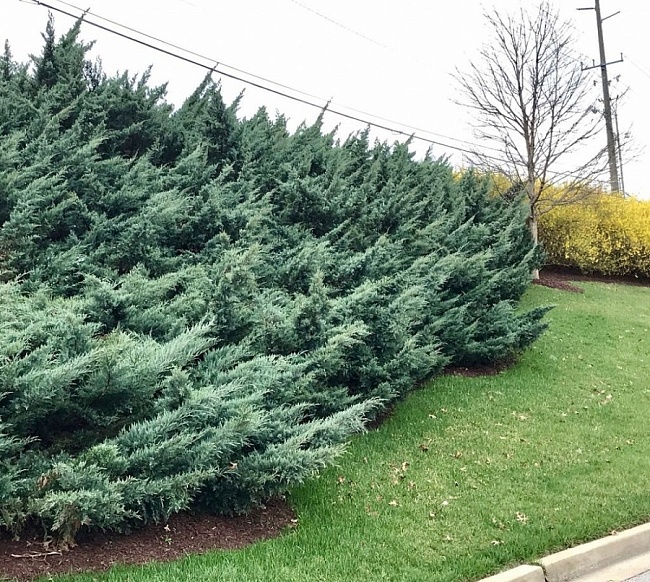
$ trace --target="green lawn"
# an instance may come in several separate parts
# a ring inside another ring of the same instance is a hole
[[[543,555],[650,519],[650,288],[584,283],[584,296],[535,287],[524,298],[527,305],[554,303],[558,306],[549,315],[550,329],[514,368],[494,377],[472,378],[444,377],[410,396],[381,428],[356,438],[337,466],[293,493],[291,499],[299,514],[299,526],[282,537],[239,551],[218,552],[161,565],[116,568],[105,574],[61,577],[55,580],[258,581],[327,581],[426,580],[446,582],[473,580]]]

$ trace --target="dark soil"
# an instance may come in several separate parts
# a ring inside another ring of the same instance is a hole
[[[555,289],[576,293],[584,293],[583,289],[571,283],[569,279],[563,277],[553,273],[542,271],[539,279],[533,281],[533,284],[539,285]]]
[[[497,375],[516,364],[516,359],[506,359],[487,364],[476,365],[467,367],[461,366],[451,366],[445,369],[444,374],[449,375],[468,377],[476,377]]]
[[[42,536],[13,542],[9,537],[0,537],[0,579],[17,580],[22,581],[45,575],[106,570],[113,565],[171,561],[189,554],[198,554],[214,549],[238,549],[257,541],[278,536],[286,528],[295,526],[297,522],[295,514],[284,500],[275,500],[246,516],[228,517],[204,515],[179,514],[172,516],[167,524],[152,525],[135,531],[129,535],[95,532],[79,539],[79,544],[70,550],[59,552],[44,548]]]
[[[536,283],[541,285],[570,291],[575,290],[580,290],[576,292],[583,292],[583,290],[569,282],[600,282],[614,284],[620,284],[636,286],[650,287],[650,278],[637,277],[631,276],[616,276],[597,274],[585,274],[576,269],[568,267],[550,266],[543,268],[540,274],[540,278]],[[573,287],[573,290],[566,287]]]

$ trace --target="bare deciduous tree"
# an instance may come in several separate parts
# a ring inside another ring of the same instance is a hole
[[[530,209],[529,224],[533,238],[537,242],[537,221],[539,216],[556,205],[574,202],[584,195],[585,187],[604,172],[607,160],[605,147],[599,147],[600,140],[593,140],[603,128],[603,118],[596,106],[597,101],[592,82],[585,74],[575,51],[571,23],[561,20],[558,12],[547,2],[543,2],[534,14],[521,10],[517,15],[501,15],[495,10],[484,15],[493,35],[493,41],[481,49],[479,61],[471,63],[468,72],[457,71],[456,78],[460,84],[463,96],[459,103],[472,109],[475,114],[475,134],[489,149],[475,149],[471,162],[486,171],[507,177],[508,184],[525,189]],[[558,167],[561,159],[565,169]]]

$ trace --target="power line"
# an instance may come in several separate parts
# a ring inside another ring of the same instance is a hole
[[[181,51],[185,53],[214,63],[218,66],[222,66],[232,70],[271,84],[284,88],[311,98],[320,99],[320,97],[301,91],[291,87],[260,76],[256,75],[201,54],[164,40],[97,14],[93,12],[93,17],[108,23],[118,26],[123,29],[139,35],[167,46]],[[59,3],[79,11],[84,12],[80,7],[63,0],[55,0]],[[43,5],[56,10],[56,8],[50,7],[36,0],[19,0],[30,3]],[[58,10],[69,16],[76,17],[68,13]],[[90,24],[94,24],[85,19],[83,20]],[[159,50],[155,47],[150,47],[156,50]],[[114,32],[104,28],[110,32]]]
[[[62,9],[38,0],[26,0],[30,3],[44,7],[78,20],[83,17],[83,22],[102,30],[172,57],[197,66],[255,87],[290,99],[308,105],[322,109],[326,106],[313,103],[303,99],[237,76],[219,69],[220,65],[237,70],[216,60],[211,61],[216,64],[210,66],[190,58],[160,47],[89,20],[86,15],[76,15]],[[159,39],[110,20],[110,22],[120,27],[148,38],[159,41]],[[162,42],[166,45],[198,57],[208,59],[191,51],[170,43]],[[289,89],[298,93],[302,92],[269,80],[273,84]],[[255,78],[264,79],[242,70],[237,71]],[[338,113],[343,116],[348,117],[345,113]],[[66,2],[58,0],[67,5],[71,5]],[[109,20],[96,16],[106,21]]]
[[[337,106],[364,116],[368,116],[386,123],[399,125],[414,132],[424,133],[478,148],[477,144],[469,141],[442,134],[384,117],[321,97],[272,80],[241,69],[185,48],[160,38],[138,30],[92,12],[93,17],[144,37],[188,54],[216,64],[212,68],[216,71],[219,66],[238,72],[259,80],[310,98],[322,101],[323,105],[317,106],[322,109],[327,104]],[[55,0],[59,3],[84,13],[80,7],[63,0]],[[482,145],[482,149],[494,151],[501,151],[496,148]],[[30,3],[44,4],[33,0],[21,0]],[[333,112],[329,106],[328,111]],[[410,133],[404,135],[411,135]]]
[[[631,58],[627,54],[627,60],[637,69],[644,75],[650,79],[650,74],[646,68],[635,62],[635,60]]]
[[[121,24],[93,14],[93,16],[137,34],[187,53],[209,61],[214,64],[207,65],[196,60],[182,55],[113,29],[88,19],[88,10],[83,10],[63,0],[55,0],[61,3],[79,10],[82,14],[76,15],[40,0],[18,0],[41,6],[70,17],[76,20],[82,19],[85,23],[104,31],[154,50],[182,61],[241,82],[257,88],[347,119],[361,123],[367,126],[388,131],[415,140],[472,155],[476,155],[478,151],[452,145],[420,136],[414,133],[409,133],[396,128],[375,122],[331,108],[329,101],[324,105],[319,104],[258,83],[234,74],[219,70],[219,66],[235,69],[218,61],[198,54]],[[507,163],[505,159],[487,154],[479,154],[485,159],[491,160],[502,163]],[[567,172],[554,172],[555,176],[582,178]],[[263,79],[240,69],[236,69],[241,73],[259,79]],[[303,93],[286,86],[282,86],[292,91]],[[478,146],[469,142],[463,142],[478,148]],[[273,84],[280,85],[272,81],[267,81]],[[496,148],[481,148],[494,150]],[[378,117],[371,114],[363,114]],[[399,123],[405,127],[409,126]]]
[[[328,16],[317,11],[297,0],[288,0],[291,2],[344,30],[353,34],[378,46],[387,51],[397,55],[402,59],[406,59],[414,63],[418,63],[422,66],[440,71],[438,67],[405,51],[396,49],[395,47],[381,42],[358,31]]]
[[[349,32],[386,50],[390,50],[390,48],[384,44],[351,28],[324,14],[317,11],[297,0],[288,0],[291,2],[327,21]]]
[[[162,40],[117,22],[92,14],[97,18],[144,37],[161,43],[194,56],[217,64],[207,65],[196,60],[182,55],[121,32],[88,19],[86,11],[63,0],[56,1],[80,11],[82,15],[76,15],[40,0],[28,0],[33,4],[45,7],[75,19],[83,18],[84,22],[99,29],[167,55],[235,80],[320,110],[326,109],[329,113],[373,127],[431,144],[470,154],[476,153],[472,150],[430,139],[392,127],[337,110],[325,104],[319,104],[258,83],[219,69],[223,66],[249,76],[316,99],[322,99],[317,97],[236,68]],[[434,133],[389,120],[384,120],[389,123],[395,123],[422,132],[434,135]],[[450,139],[473,145],[471,142],[445,136],[446,139]],[[360,114],[382,119],[378,116],[356,110]],[[502,161],[498,158],[491,157],[495,160]],[[354,109],[343,106],[347,109]]]

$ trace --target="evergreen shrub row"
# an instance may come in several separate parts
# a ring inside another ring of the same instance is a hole
[[[0,67],[0,529],[16,534],[35,525],[68,546],[83,528],[128,530],[187,508],[226,513],[241,512],[307,478],[340,454],[346,440],[384,407],[451,363],[469,365],[507,357],[529,345],[542,331],[543,308],[521,313],[516,306],[539,259],[525,226],[525,209],[490,198],[488,183],[469,173],[456,182],[447,163],[429,157],[417,162],[406,145],[371,144],[365,131],[341,141],[321,131],[321,122],[289,132],[284,116],[269,117],[264,108],[248,120],[237,118],[238,101],[228,106],[208,77],[176,112],[164,102],[164,87],[149,87],[147,76],[107,76],[85,57],[90,47],[78,41],[79,25],[57,41],[50,21],[42,54],[29,66],[15,63],[7,46]]]
[[[595,272],[610,275],[629,275],[639,277],[650,277],[650,202],[603,193],[597,193],[576,204],[555,207],[540,219],[540,236],[550,264],[580,268],[584,272],[591,273]]]

